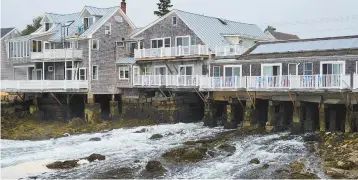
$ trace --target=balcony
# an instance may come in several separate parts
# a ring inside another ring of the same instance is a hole
[[[246,48],[240,45],[227,45],[229,46],[224,46],[216,47],[215,51],[215,55],[218,56],[229,56],[240,55],[244,53],[249,49],[247,48]]]
[[[86,91],[88,88],[88,81],[72,80],[1,80],[1,90],[7,92],[48,92],[46,91],[53,92],[61,92],[80,91]]]
[[[161,86],[174,87],[188,87],[199,86],[199,80],[200,76],[198,75],[140,75],[138,76],[134,76],[133,82],[133,86],[140,87],[157,87]]]
[[[186,46],[166,47],[159,48],[143,49],[135,49],[134,52],[134,57],[137,58],[154,58],[169,57],[182,56],[209,55],[210,53],[209,47],[205,45],[194,45],[190,46]]]
[[[31,59],[82,59],[83,55],[83,54],[82,50],[76,49],[46,49],[42,51],[44,52],[31,52]]]
[[[215,77],[201,76],[200,79],[200,88],[205,89],[239,89],[246,88],[246,76],[241,76],[223,77]]]

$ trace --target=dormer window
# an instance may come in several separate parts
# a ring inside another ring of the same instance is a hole
[[[52,26],[52,23],[45,23],[45,31],[49,31]]]
[[[84,23],[84,30],[87,30],[93,23],[93,17],[86,17],[82,20],[84,21],[83,25]]]
[[[175,26],[177,25],[177,17],[173,16],[175,17],[172,17],[172,25]]]

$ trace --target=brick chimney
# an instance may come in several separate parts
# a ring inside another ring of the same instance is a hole
[[[126,14],[126,4],[125,0],[122,0],[121,4],[121,8],[124,13]]]

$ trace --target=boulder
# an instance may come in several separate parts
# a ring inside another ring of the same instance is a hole
[[[200,147],[182,147],[184,148],[179,148],[171,150],[163,154],[162,157],[167,160],[180,163],[181,162],[197,162],[203,160],[206,155],[207,149],[208,148]]]
[[[219,146],[218,145],[218,149],[225,151],[231,154],[235,153],[236,149],[236,147],[228,144],[223,144]]]
[[[90,162],[92,162],[96,160],[100,161],[101,160],[105,160],[105,156],[104,156],[100,154],[92,154],[88,157],[84,159],[86,159]]]
[[[141,128],[143,129],[133,132],[136,133],[142,133],[147,132],[147,129],[145,128]]]
[[[261,167],[264,169],[268,169],[269,168],[269,164],[265,164]]]
[[[90,138],[89,141],[101,141],[101,138],[97,137],[93,137],[95,138]]]
[[[325,173],[333,178],[341,178],[345,177],[345,170],[336,168],[327,168],[325,171]]]
[[[46,165],[47,168],[52,169],[70,169],[75,167],[79,165],[76,163],[80,160],[68,160],[66,161],[57,161],[53,163],[49,164]]]
[[[304,159],[300,159],[296,161],[290,163],[289,165],[291,169],[291,172],[294,172],[301,173],[299,172],[303,171],[304,167],[305,167],[304,162],[305,160]]]
[[[158,140],[164,137],[162,136],[164,135],[158,134],[154,134],[148,139],[154,140]]]
[[[258,158],[253,158],[255,159],[251,159],[249,163],[252,164],[260,164],[260,162]]]
[[[148,171],[161,171],[165,170],[161,163],[158,161],[149,161],[146,166],[145,169]]]

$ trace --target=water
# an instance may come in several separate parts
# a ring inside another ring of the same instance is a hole
[[[64,179],[83,178],[101,178],[101,174],[105,174],[112,169],[117,169],[121,167],[138,167],[137,171],[141,171],[148,160],[160,159],[161,154],[172,148],[182,145],[183,142],[190,140],[195,140],[206,137],[225,131],[221,128],[207,128],[202,126],[202,123],[190,124],[181,124],[151,126],[126,129],[119,129],[104,133],[86,134],[42,141],[21,141],[1,140],[1,164],[2,178],[24,178],[35,176],[42,178],[60,178]],[[279,134],[238,137],[228,142],[236,147],[236,152],[231,156],[220,155],[194,164],[179,165],[165,164],[164,165],[168,171],[163,178],[274,178],[276,175],[274,171],[280,168],[287,167],[289,162],[293,161],[301,157],[306,157],[310,160],[308,166],[312,172],[318,173],[323,178],[323,174],[320,170],[318,158],[313,155],[309,155],[307,150],[301,137],[296,137],[290,140],[279,140],[278,138],[289,133],[279,133]],[[98,153],[106,156],[106,160],[92,163],[85,163],[71,170],[50,170],[45,167],[46,164],[59,160],[64,160],[77,159],[88,156],[93,153]],[[174,134],[155,141],[149,139],[149,137],[156,133],[164,135],[170,133]],[[258,158],[262,163],[253,165],[247,162],[254,158]],[[93,137],[99,137],[103,140],[95,142],[88,140]],[[146,127],[148,131],[144,133],[132,133]],[[268,169],[261,169],[264,162],[270,165]],[[133,160],[140,160],[141,162],[135,164]]]

